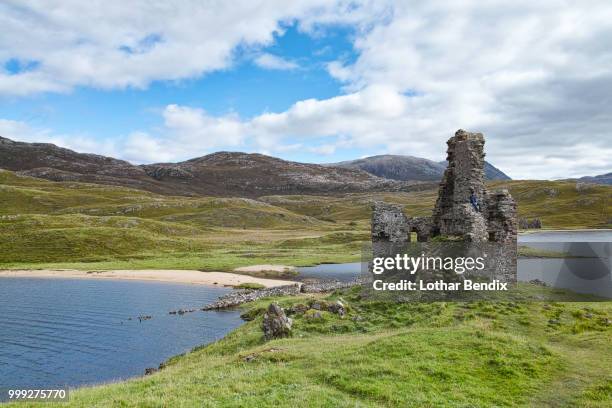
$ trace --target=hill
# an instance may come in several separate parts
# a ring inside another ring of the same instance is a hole
[[[360,159],[329,164],[331,166],[362,170],[377,176],[395,180],[410,181],[440,181],[447,165],[446,161],[437,162],[423,158],[401,155],[378,155]],[[510,180],[510,178],[500,170],[489,163],[485,161],[485,177],[489,180]]]
[[[359,170],[292,162],[260,154],[252,154],[233,152],[220,152],[178,163],[168,163],[145,165],[143,167],[149,176],[163,183],[180,184],[188,185],[196,193],[204,195],[237,196],[255,197],[273,194],[329,194],[386,191],[407,191],[424,187],[416,183],[404,182],[384,179]]]
[[[147,175],[145,170],[128,162],[100,155],[79,153],[47,143],[33,143],[17,142],[0,136],[0,169],[12,170],[22,174],[54,181],[77,181],[111,185],[118,185],[165,193],[170,192],[161,185]]]
[[[603,175],[591,176],[587,176],[579,178],[578,181],[599,184],[612,185],[612,171],[611,173],[601,174]]]
[[[257,264],[307,265],[324,262],[346,262],[359,260],[362,242],[369,237],[371,206],[376,199],[404,205],[406,213],[411,216],[430,215],[438,191],[434,189],[411,192],[387,192],[329,195],[270,195],[257,199],[222,197],[191,197],[169,196],[122,187],[73,182],[53,182],[24,176],[8,171],[0,171],[0,268],[41,267],[92,269],[144,269],[149,268],[231,270],[236,267]],[[509,188],[518,203],[519,217],[540,218],[545,228],[612,228],[612,187],[600,185],[582,185],[566,181],[500,181],[489,184],[491,188]]]
[[[256,197],[273,194],[334,194],[350,192],[405,191],[422,188],[418,183],[383,179],[359,170],[329,167],[287,161],[265,155],[227,152],[221,152],[178,163],[165,163],[137,166],[124,161],[99,155],[78,153],[52,144],[17,142],[0,137],[0,168],[15,171],[21,174],[54,181],[76,181],[129,187],[167,195]]]

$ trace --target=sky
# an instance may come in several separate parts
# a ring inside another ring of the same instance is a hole
[[[445,158],[446,141],[458,128],[485,133],[487,160],[515,179],[556,179],[612,172],[612,1],[572,1],[327,1],[144,1],[8,0],[0,3],[0,136],[26,142],[49,142],[81,152],[104,154],[137,163],[180,161],[222,150],[263,153],[295,161],[327,163],[381,154],[405,154],[439,161]]]

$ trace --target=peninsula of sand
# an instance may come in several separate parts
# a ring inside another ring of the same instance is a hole
[[[242,274],[223,272],[206,272],[194,270],[99,270],[91,271],[62,269],[58,270],[45,269],[31,270],[0,270],[0,277],[56,278],[71,279],[105,279],[151,281],[222,286],[237,286],[246,283],[253,283],[260,284],[266,287],[272,287],[292,284],[296,282],[285,280],[261,278]],[[255,270],[256,266],[250,267]]]

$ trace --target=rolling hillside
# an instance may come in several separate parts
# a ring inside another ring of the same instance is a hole
[[[271,195],[258,199],[236,198],[168,196],[122,187],[72,182],[53,182],[24,176],[8,171],[0,171],[0,268],[53,266],[85,269],[138,268],[176,268],[230,270],[238,266],[260,263],[275,263],[301,265],[323,262],[339,262],[359,259],[360,242],[368,238],[371,205],[377,199],[404,205],[407,215],[430,215],[437,194],[437,190],[348,194],[331,196],[303,195]],[[612,187],[597,185],[582,186],[572,182],[523,181],[491,182],[491,188],[509,188],[519,204],[519,216],[530,218],[540,218],[545,228],[612,228]]]

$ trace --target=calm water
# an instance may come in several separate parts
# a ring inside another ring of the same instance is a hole
[[[592,294],[612,299],[612,230],[593,230],[591,231],[545,231],[519,235],[519,244],[537,249],[561,252],[574,257],[564,258],[548,258],[518,259],[518,280],[527,281],[538,279],[554,287],[568,289],[578,293]]]
[[[216,340],[241,324],[238,312],[196,312],[183,315],[168,315],[169,311],[181,308],[194,308],[214,300],[230,289],[202,286],[130,281],[74,280],[54,279],[0,278],[0,387],[28,386],[79,385],[112,381],[142,374],[146,367],[156,367],[167,358],[189,350],[198,345]],[[138,322],[138,315],[151,315],[152,319]]]
[[[596,231],[546,231],[519,235],[519,244],[534,248],[567,253],[578,258],[567,258],[559,259],[553,258],[519,259],[517,267],[518,281],[527,281],[538,279],[554,287],[570,289],[576,292],[612,298],[612,276],[611,272],[612,258],[612,230],[598,230]],[[312,278],[345,281],[349,281],[361,275],[361,263],[347,263],[345,264],[324,264],[311,267],[298,268],[301,278]]]
[[[525,244],[533,242],[563,242],[567,243],[572,242],[612,242],[612,230],[601,230],[555,231],[543,231],[524,234],[519,234],[518,241]]]
[[[361,268],[362,264],[359,262],[354,263],[334,264],[322,264],[310,267],[304,267],[298,268],[299,276],[301,278],[309,278],[325,280],[351,281],[361,274]]]

